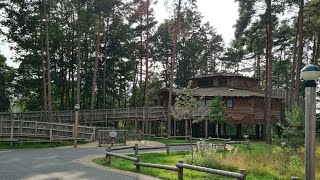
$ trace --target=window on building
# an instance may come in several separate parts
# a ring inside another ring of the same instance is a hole
[[[211,87],[213,86],[213,81],[211,80],[199,80],[198,82],[198,86],[202,88]]]
[[[228,81],[226,80],[228,79],[219,79],[218,82],[219,83],[219,87],[223,87],[227,86]]]
[[[227,100],[227,108],[232,108],[233,106],[233,101],[231,100]]]

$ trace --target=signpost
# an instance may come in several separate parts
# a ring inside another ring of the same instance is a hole
[[[113,131],[111,131],[110,133],[109,131],[109,135],[112,139],[112,143],[111,146],[113,146],[116,135],[117,137],[117,132]]]

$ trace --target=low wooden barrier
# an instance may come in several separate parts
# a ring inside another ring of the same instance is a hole
[[[197,166],[182,163],[184,162],[179,160],[176,166],[172,166],[156,164],[141,162],[141,157],[136,152],[136,157],[132,157],[115,153],[111,152],[111,148],[109,147],[107,152],[106,153],[106,157],[108,164],[111,164],[111,156],[127,160],[134,162],[133,163],[136,167],[136,172],[140,172],[141,168],[139,167],[146,167],[160,169],[166,170],[173,171],[178,173],[178,178],[179,180],[183,180],[183,176],[184,169],[188,169],[203,172],[222,176],[229,177],[237,178],[239,180],[245,180],[246,178],[246,170],[241,168],[240,173],[239,173],[209,168]],[[139,149],[137,143],[135,146],[135,150]],[[168,147],[168,145],[165,146]]]
[[[236,178],[240,180],[242,180],[246,179],[246,170],[244,169],[240,169],[240,173],[238,173],[227,171],[222,170],[214,169],[198,166],[191,165],[187,164],[184,164],[183,161],[179,161],[176,165],[179,169],[182,169],[182,170],[179,170],[182,172],[178,178],[179,180],[182,179],[183,179],[183,168],[184,169],[188,169],[203,172],[218,175],[228,177]]]

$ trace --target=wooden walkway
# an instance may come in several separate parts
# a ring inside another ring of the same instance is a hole
[[[94,110],[93,115],[93,123],[102,123],[118,121],[132,121],[136,120],[143,121],[147,116],[149,121],[167,121],[167,108],[159,106],[155,107],[143,108],[144,107],[138,108],[132,108],[110,109],[102,109]],[[34,112],[10,113],[0,113],[0,121],[7,120],[17,120],[22,119],[28,121],[48,122],[48,120],[45,116],[45,113],[42,111],[32,111]],[[52,121],[56,123],[60,123],[73,124],[74,122],[74,111],[56,111],[52,112]],[[79,113],[79,123],[85,125],[89,123],[90,119],[90,110],[80,110]]]
[[[37,139],[58,140],[73,139],[73,125],[57,123],[39,122],[35,121],[17,120],[0,120],[0,139],[6,139],[12,141],[22,139]],[[89,141],[93,140],[95,133],[95,127],[79,126],[78,131],[78,138],[84,140],[89,140]]]

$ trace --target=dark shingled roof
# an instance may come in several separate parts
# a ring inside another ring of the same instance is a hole
[[[214,97],[218,96],[227,97],[264,97],[264,93],[261,93],[253,91],[244,90],[231,88],[225,87],[214,87],[210,88],[196,88],[192,89],[192,92],[194,96],[199,97]],[[173,88],[173,94],[177,95],[178,94],[184,94],[183,90],[181,89],[179,89]],[[158,94],[162,92],[169,91],[169,88],[163,88]],[[273,98],[279,99],[283,99],[283,98],[273,95]]]
[[[195,96],[202,97],[200,96],[207,97],[213,97],[217,96],[230,97],[264,97],[264,94],[257,92],[244,90],[238,89],[229,88],[225,87],[214,87],[210,88],[196,88],[192,89],[192,94]],[[183,89],[173,89],[173,93],[176,94],[181,94],[185,93],[181,90]]]
[[[240,75],[240,74],[224,73],[218,73],[214,74],[208,74],[200,75],[193,77],[189,78],[189,80],[203,78],[219,77],[239,77],[246,78],[250,79],[259,80],[258,78],[253,78],[246,76]]]

